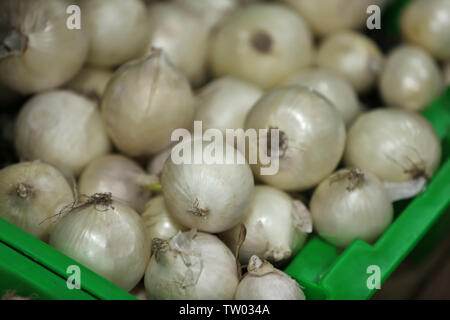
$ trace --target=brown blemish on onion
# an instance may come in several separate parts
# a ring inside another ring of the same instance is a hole
[[[251,37],[251,45],[259,52],[264,54],[268,54],[271,51],[273,43],[273,39],[272,39],[271,35],[264,30],[257,30]]]

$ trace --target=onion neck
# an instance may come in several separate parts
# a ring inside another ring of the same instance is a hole
[[[348,180],[348,184],[346,189],[350,192],[355,190],[363,186],[365,182],[365,178],[364,174],[360,169],[356,168],[350,168],[352,169],[348,169],[343,172],[339,172],[337,173],[331,178],[330,183],[331,183],[342,180],[342,179],[346,179]]]
[[[206,217],[209,213],[209,209],[200,207],[199,202],[200,201],[196,198],[194,201],[192,208],[193,209],[188,210],[188,212],[189,212],[195,216],[200,217]]]
[[[265,260],[260,259],[258,256],[254,255],[250,258],[250,260],[247,268],[250,275],[259,276],[263,276],[265,275],[276,271],[272,264]]]
[[[281,129],[280,131],[278,127],[269,126],[267,137],[267,153],[268,157],[276,157],[283,158],[285,155],[288,148],[288,142],[289,142],[287,134],[283,131]],[[276,141],[271,141],[274,140],[272,136],[272,130],[278,130],[278,142]],[[272,143],[274,142],[278,144],[276,150],[277,150],[277,154],[272,154]]]
[[[169,245],[168,241],[163,239],[157,238],[153,238],[152,241],[151,249],[152,255],[156,255],[155,256],[158,261],[160,257],[160,253],[167,251],[169,249]]]
[[[15,191],[16,191],[17,196],[23,199],[26,199],[32,195],[33,191],[31,186],[24,183],[19,183],[17,186]]]
[[[0,60],[13,56],[17,56],[23,54],[27,48],[28,42],[28,37],[16,29],[14,27],[8,31],[0,36]]]

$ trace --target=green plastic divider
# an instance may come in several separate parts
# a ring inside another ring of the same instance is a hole
[[[9,290],[14,294],[32,299],[39,299],[51,297],[58,293],[58,298],[63,299],[82,299],[89,300],[95,298],[84,291],[80,290],[71,291],[67,290],[61,290],[62,287],[66,286],[66,280],[51,272],[49,270],[25,256],[21,253],[3,243],[0,243],[0,256],[5,263],[0,263],[1,286],[3,289],[2,295]]]
[[[77,262],[29,234],[18,228],[0,217],[0,291],[2,295],[7,291],[12,290],[25,296],[32,296],[38,299],[135,299],[136,298]],[[68,271],[69,266],[79,266],[81,289],[68,289],[67,280],[73,273]]]

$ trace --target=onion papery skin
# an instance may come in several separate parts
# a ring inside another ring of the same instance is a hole
[[[24,45],[10,44],[12,54],[0,59],[0,81],[6,86],[22,94],[28,94],[40,92],[58,87],[71,79],[81,68],[86,59],[89,41],[85,29],[69,29],[66,25],[68,17],[66,10],[72,2],[64,0],[59,1],[45,0],[7,0],[0,3],[0,28],[8,32],[17,32],[23,40]],[[5,40],[0,37],[0,44]],[[2,54],[0,49],[0,58]]]
[[[245,225],[246,231],[246,237],[240,248],[239,257],[241,264],[245,265],[249,260],[252,255],[256,255],[273,263],[278,262],[286,261],[291,257],[298,253],[305,242],[307,237],[307,233],[302,231],[296,224],[296,216],[293,200],[287,193],[268,186],[261,186],[257,185],[255,189],[253,197],[244,219],[241,223]],[[231,250],[237,249],[241,224],[219,235]]]
[[[244,128],[246,116],[253,106],[263,94],[262,90],[254,85],[232,77],[223,77],[213,81],[203,88],[196,97],[196,109],[195,120],[202,121],[202,125],[205,130],[211,128],[219,129],[225,134],[227,129],[240,129]]]
[[[240,152],[235,150],[237,157],[243,159],[243,164],[237,163],[225,163],[225,151],[222,163],[206,163],[196,164],[182,163],[178,164],[174,162],[172,157],[165,162],[161,178],[162,190],[167,208],[174,219],[184,226],[206,232],[215,233],[224,231],[233,227],[241,221],[250,202],[254,187],[254,179],[250,168]],[[191,144],[191,150],[194,150],[194,141],[186,141]],[[206,149],[208,143],[200,141]]]
[[[343,77],[333,71],[319,68],[307,68],[301,70],[286,81],[284,85],[299,85],[308,87],[320,93],[333,103],[341,115],[346,125],[349,126],[361,111],[360,105],[357,94],[350,82],[349,82]]]
[[[144,226],[140,216],[130,207],[122,202],[115,200],[110,204],[106,205],[100,204],[88,204],[65,214],[53,230],[50,236],[50,245],[127,291],[133,289],[143,276],[150,257],[150,248]]]
[[[413,111],[421,111],[441,93],[443,85],[441,72],[438,65],[428,53],[420,48],[411,46],[401,46],[397,48],[387,57],[385,66],[381,74],[379,84],[380,92],[385,103],[389,106],[396,107]]]
[[[98,158],[91,162],[83,171],[79,180],[79,194],[90,195],[97,193],[104,193],[111,192],[114,197],[125,202],[138,212],[143,212],[145,206],[151,195],[150,189],[145,183],[147,176],[145,170],[132,160],[118,154],[109,154]]]
[[[108,152],[111,146],[98,110],[96,103],[82,96],[67,90],[52,90],[34,96],[25,103],[16,120],[14,131],[14,141],[17,152],[22,160],[35,160],[39,159],[55,166],[63,172],[77,176],[90,161]]]
[[[168,240],[174,236],[180,231],[186,231],[187,229],[175,221],[167,210],[164,199],[162,195],[158,195],[150,200],[148,202],[143,213],[142,214],[142,218],[148,234],[150,244],[154,238]]]
[[[275,87],[284,79],[297,70],[311,64],[313,55],[312,35],[307,25],[302,18],[284,6],[277,4],[259,3],[245,7],[232,13],[223,20],[212,35],[210,59],[211,70],[216,77],[230,75],[255,84],[263,89],[269,89]]]
[[[166,243],[164,249],[154,249],[145,274],[145,285],[148,299],[171,300],[232,300],[239,281],[237,269],[233,254],[216,236],[199,232],[192,232],[179,233]]]
[[[263,261],[256,256],[252,256],[249,262],[249,271],[240,282],[236,291],[235,298],[237,300],[305,300],[305,296],[296,281],[281,271],[275,268],[269,263],[267,261]]]
[[[57,214],[66,206],[70,206],[74,201],[73,191],[63,175],[57,169],[52,166],[39,161],[23,162],[6,167],[0,170],[0,217],[8,221],[31,234],[41,240],[48,241],[49,233],[58,220]]]
[[[365,171],[373,173],[380,179],[385,181],[400,182],[412,180],[419,176],[432,177],[439,164],[441,156],[441,145],[438,137],[434,129],[428,121],[419,114],[411,111],[392,109],[379,109],[362,114],[349,129],[344,160],[345,164],[349,167],[357,167]]]
[[[194,114],[194,99],[190,85],[185,76],[168,61],[163,51],[156,48],[149,57],[129,62],[116,71],[105,91],[101,106],[102,117],[110,137],[120,152],[132,157],[147,156],[155,154],[169,146],[172,133],[175,129],[184,128],[190,128]]]
[[[263,129],[278,128],[280,133],[279,171],[271,175],[262,175],[260,169],[264,166],[260,163],[251,166],[256,177],[267,184],[280,189],[290,191],[302,191],[313,187],[330,174],[337,166],[344,151],[346,132],[344,123],[336,108],[324,97],[315,91],[305,87],[295,86],[285,86],[269,92],[258,101],[247,116],[245,128]]]
[[[370,243],[377,239],[388,227],[393,219],[393,207],[389,196],[380,180],[367,171],[359,172],[364,176],[361,178],[349,176],[349,169],[343,169],[338,171],[325,180],[318,186],[314,192],[310,202],[310,208],[313,220],[313,225],[319,236],[336,246],[341,247],[347,246],[356,239],[360,239]],[[355,183],[353,179],[362,179]]]
[[[316,36],[323,37],[343,30],[352,29],[356,30],[361,29],[365,26],[368,18],[367,9],[370,5],[376,5],[381,8],[390,0],[316,0],[312,1],[308,0],[281,0],[289,5],[305,18]]]
[[[402,35],[407,42],[420,46],[431,54],[436,58],[444,61],[450,59],[450,48],[449,44],[450,34],[450,3],[446,0],[419,0],[410,3],[404,10],[400,19],[400,24]]]
[[[130,60],[138,58],[143,52],[148,39],[149,29],[149,20],[144,2],[140,0],[80,0],[79,4],[84,15],[84,23],[89,35],[89,50],[87,58],[87,64],[96,67],[116,67]]]
[[[332,70],[340,74],[348,80],[360,94],[365,93],[372,89],[376,83],[383,66],[384,60],[383,54],[374,41],[363,34],[352,31],[343,31],[331,35],[323,40],[317,52],[316,63],[320,67]]]

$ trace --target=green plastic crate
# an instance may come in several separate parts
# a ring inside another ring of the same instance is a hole
[[[310,238],[306,245],[287,267],[285,271],[299,282],[303,288],[308,299],[369,299],[377,289],[368,289],[367,280],[372,273],[367,273],[367,268],[372,265],[379,266],[382,283],[387,278],[438,220],[444,218],[444,213],[450,204],[450,89],[427,108],[423,115],[433,124],[442,142],[443,148],[442,164],[424,193],[409,202],[403,201],[395,205],[397,219],[375,244],[371,245],[359,240],[354,241],[344,252],[314,236]],[[0,218],[0,296],[8,290],[14,290],[16,294],[41,299],[136,299],[136,298],[58,251],[4,220]],[[395,35],[398,31],[396,17],[401,9],[409,0],[395,1],[388,15],[389,30]],[[81,272],[81,289],[68,289],[67,280],[70,275],[67,271],[71,265],[79,265]]]

